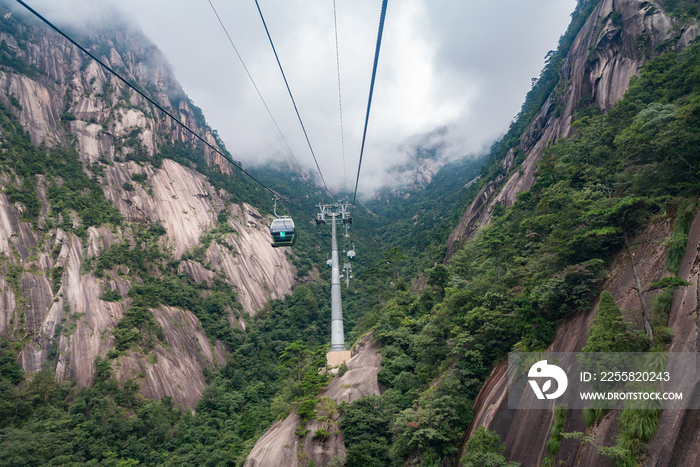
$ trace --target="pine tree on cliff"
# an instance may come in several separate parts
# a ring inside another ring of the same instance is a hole
[[[630,335],[623,320],[622,315],[611,294],[607,291],[603,291],[600,300],[598,308],[598,313],[593,322],[589,331],[589,335],[586,346],[582,350],[585,352],[627,352],[631,351]]]
[[[617,354],[621,352],[631,352],[635,346],[633,337],[628,330],[621,313],[612,296],[609,292],[603,290],[598,307],[598,312],[589,330],[589,336],[586,344],[581,351],[585,353],[579,356],[579,364],[588,371],[595,373],[602,371],[614,371],[624,367],[625,357]],[[594,401],[591,407],[584,410],[583,416],[587,426],[591,426],[603,418],[608,410],[600,406],[600,401]],[[590,383],[593,390],[602,392],[612,390],[616,383],[610,382],[594,381]]]

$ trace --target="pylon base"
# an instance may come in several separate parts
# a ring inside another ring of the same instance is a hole
[[[335,367],[347,362],[351,359],[351,351],[347,350],[342,351],[332,351],[327,353],[327,361],[328,367]]]

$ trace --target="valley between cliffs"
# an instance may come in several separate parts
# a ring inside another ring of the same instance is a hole
[[[0,441],[0,463],[11,465],[202,465],[259,467],[476,466],[553,466],[615,465],[590,444],[549,438],[557,418],[556,411],[508,410],[505,357],[512,349],[578,351],[587,343],[603,290],[610,293],[621,312],[621,339],[638,350],[698,351],[700,223],[698,208],[700,121],[700,44],[695,1],[580,0],[571,23],[507,133],[482,160],[446,164],[440,157],[417,158],[399,171],[417,177],[413,187],[380,191],[355,220],[342,248],[357,250],[356,275],[342,286],[346,341],[355,342],[354,357],[330,379],[325,367],[330,317],[328,273],[321,270],[329,233],[299,215],[296,226],[307,233],[291,251],[270,247],[271,196],[240,173],[240,165],[203,146],[139,96],[44,26],[6,6],[0,7]],[[162,54],[138,30],[116,18],[112,26],[75,31],[77,39],[224,154],[231,155],[178,83]],[[682,466],[698,464],[698,418],[692,411],[644,413],[654,430],[620,443],[628,419],[614,410],[588,426],[582,414],[567,410],[563,431],[583,432],[609,447],[618,444],[629,465]],[[306,175],[267,167],[257,168],[308,209],[324,194]],[[644,293],[652,306],[657,341],[644,340]],[[688,283],[677,290],[646,290],[658,280],[677,276]]]

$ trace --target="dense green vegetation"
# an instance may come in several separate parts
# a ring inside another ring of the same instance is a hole
[[[48,365],[32,377],[25,389],[19,390],[15,385],[18,376],[3,371],[0,380],[0,446],[0,464],[8,466],[84,465],[124,466],[141,464],[146,465],[217,465],[235,461],[235,448],[242,449],[238,431],[227,429],[226,436],[220,436],[223,427],[242,426],[231,419],[249,402],[242,394],[229,393],[224,397],[212,390],[208,390],[200,401],[195,415],[177,409],[167,397],[158,402],[144,399],[137,394],[139,383],[132,380],[119,384],[110,378],[111,370],[109,363],[97,360],[95,373],[96,381],[93,387],[77,390],[68,383],[57,384]],[[0,361],[10,360],[3,349],[0,353]]]
[[[465,467],[475,467],[479,466],[496,467],[517,467],[521,465],[513,462],[507,462],[501,454],[505,449],[505,445],[501,444],[499,436],[495,433],[488,431],[482,426],[477,429],[467,444],[465,457],[461,460],[461,464]]]
[[[481,168],[479,159],[466,158],[462,160],[448,163],[439,170],[428,186],[406,198],[385,193],[380,193],[377,199],[366,201],[366,205],[376,216],[372,226],[383,245],[402,248],[407,255],[400,263],[404,276],[411,278],[445,259],[445,244],[449,235],[471,200],[479,192],[476,182],[468,189],[463,188],[466,183],[479,175]],[[357,222],[366,222],[363,214]]]
[[[698,0],[665,0],[663,6],[665,11],[674,17],[682,19],[693,18],[697,18],[699,14],[698,4]]]
[[[194,415],[173,405],[169,397],[154,402],[138,395],[139,381],[134,379],[121,384],[111,379],[112,369],[109,361],[98,358],[95,364],[95,386],[76,390],[69,382],[55,383],[53,373],[48,365],[32,377],[24,390],[17,387],[24,377],[14,352],[4,347],[0,348],[0,462],[3,466],[62,465],[160,465],[241,465],[254,442],[269,426],[277,415],[285,415],[294,408],[307,408],[306,418],[314,418],[319,386],[325,383],[325,376],[318,373],[319,359],[325,361],[325,345],[309,347],[299,341],[325,343],[326,326],[321,329],[312,323],[319,318],[298,319],[308,312],[313,298],[308,289],[300,286],[287,301],[279,300],[244,332],[234,329],[228,343],[233,351],[227,363],[216,372],[204,371],[211,383],[198,403]]]

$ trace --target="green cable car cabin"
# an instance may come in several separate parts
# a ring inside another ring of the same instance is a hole
[[[292,246],[295,244],[297,237],[295,226],[293,220],[289,217],[274,219],[270,227],[270,232],[273,240],[272,247],[281,247]]]

